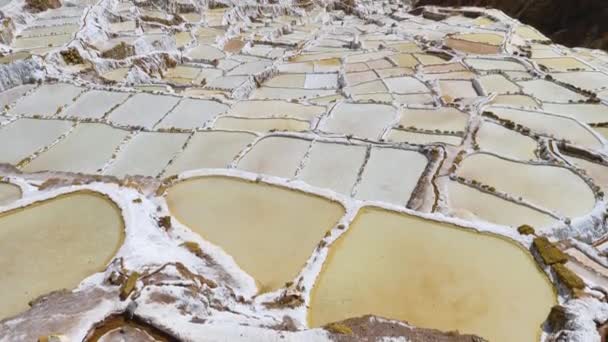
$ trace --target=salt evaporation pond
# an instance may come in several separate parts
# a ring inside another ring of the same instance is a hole
[[[207,240],[219,246],[235,259],[236,263],[256,280],[261,293],[277,289],[295,278],[327,231],[333,227],[344,213],[344,208],[339,204],[317,196],[266,184],[250,182],[234,178],[224,177],[200,177],[178,183],[168,189],[167,202],[171,213],[181,222]]]
[[[91,192],[78,192],[65,195],[0,214],[0,292],[0,320],[26,310],[30,301],[51,291],[63,289],[73,289],[85,278],[93,273],[101,271],[115,254],[124,239],[124,224],[119,210],[113,202],[101,195]]]
[[[19,187],[13,184],[0,182],[0,206],[8,204],[20,198],[21,196],[21,191]]]
[[[365,206],[360,212],[347,232],[330,247],[330,252],[312,294],[309,316],[309,324],[316,327],[332,322],[372,313],[380,316],[404,320],[416,326],[472,333],[496,342],[539,341],[541,325],[556,302],[555,292],[547,277],[540,271],[530,254],[516,245],[496,236],[469,231],[445,224]]]

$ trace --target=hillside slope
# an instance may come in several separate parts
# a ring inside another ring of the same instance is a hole
[[[468,6],[493,7],[501,10],[527,24],[534,26],[557,43],[572,47],[577,46],[599,49],[608,50],[608,6],[605,0],[582,0],[578,1],[562,0],[418,0],[415,5]]]

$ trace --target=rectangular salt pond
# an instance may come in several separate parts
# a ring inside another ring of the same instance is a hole
[[[361,181],[357,188],[355,198],[363,200],[370,200],[387,202],[392,204],[401,205],[406,205],[418,183],[418,181],[425,169],[428,162],[427,158],[419,152],[413,151],[385,148],[372,147],[371,154],[363,172]]]
[[[145,128],[150,129],[170,111],[178,102],[179,98],[171,96],[164,96],[139,93],[130,98],[123,104],[111,112],[108,118],[110,121],[120,125],[137,126],[141,126]]]
[[[339,193],[350,196],[352,188],[356,181],[357,177],[365,159],[366,147],[353,145],[338,144],[315,142],[312,146],[307,160],[302,170],[297,178],[317,187],[328,188]]]
[[[569,71],[575,69],[590,70],[589,66],[575,58],[571,57],[558,57],[556,58],[540,58],[532,59],[537,63],[545,67],[548,69],[556,71]]]
[[[104,174],[120,177],[127,175],[138,175],[154,177],[158,176],[164,169],[172,158],[181,150],[189,135],[187,134],[146,132],[141,132],[136,135],[123,146],[121,148],[115,159],[105,171],[104,169]]]
[[[310,145],[310,141],[296,138],[278,137],[271,136],[258,141],[253,147],[239,162],[238,167],[240,169],[256,173],[272,175],[285,178],[291,178],[295,176],[295,173],[299,166]]]
[[[29,84],[15,87],[4,91],[0,93],[0,112],[4,110],[5,106],[10,105],[36,86]]]
[[[263,86],[252,91],[250,98],[253,99],[281,99],[285,100],[294,99],[308,99],[336,94],[335,90],[315,89],[286,88],[265,87]]]
[[[163,175],[164,177],[178,174],[185,171],[206,168],[227,168],[234,159],[244,147],[256,138],[255,134],[240,132],[210,131],[204,131],[195,133],[188,143],[184,151],[180,153],[166,169]]]
[[[570,118],[561,116],[550,115],[532,111],[527,111],[495,107],[488,107],[489,110],[501,118],[510,120],[529,128],[533,131],[543,134],[550,135],[554,135],[555,137],[569,140],[575,144],[587,147],[598,149],[602,147],[600,141],[588,130]]]
[[[346,135],[352,135],[359,138],[378,139],[387,127],[391,125],[397,118],[396,110],[392,106],[375,104],[347,103],[343,103],[334,108],[330,115],[321,124],[320,129],[325,132],[336,133],[340,133]]]
[[[363,82],[353,86],[346,87],[345,90],[346,92],[354,95],[361,94],[380,93],[384,93],[389,92],[385,84],[382,80],[375,80],[373,81]]]
[[[25,50],[30,50],[36,48],[40,48],[55,47],[63,45],[71,41],[73,33],[68,34],[55,35],[49,36],[16,38],[11,45],[14,49]]]
[[[19,100],[14,107],[9,110],[8,115],[26,115],[30,116],[37,115],[48,117],[52,116],[61,111],[66,104],[72,103],[73,99],[81,93],[85,89],[68,84],[56,83],[58,84],[46,84],[41,86],[27,96]]]
[[[460,145],[462,142],[462,137],[458,136],[438,134],[419,133],[396,129],[393,129],[389,132],[387,140],[393,142],[404,142],[412,144],[421,144],[423,145],[435,143],[443,143],[456,146]]]
[[[608,85],[608,75],[602,72],[566,72],[562,73],[553,73],[552,77],[558,81],[572,85],[576,87],[590,91],[596,91],[605,89]]]
[[[526,69],[523,65],[518,62],[509,60],[501,59],[493,59],[471,58],[465,58],[464,61],[465,63],[474,69],[483,71],[498,70],[524,71],[526,71]]]
[[[386,85],[391,93],[399,94],[418,93],[423,93],[430,92],[426,85],[417,79],[413,77],[407,76],[402,77],[396,77],[386,78],[383,80]]]
[[[456,174],[468,180],[475,180],[483,184],[494,187],[498,191],[507,193],[516,198],[520,197],[542,208],[548,209],[570,218],[581,216],[590,212],[595,204],[595,196],[585,181],[579,176],[567,169],[561,167],[545,165],[536,165],[506,160],[486,153],[478,153],[468,156],[463,160]]]
[[[56,171],[79,172],[90,174],[100,172],[102,168],[111,157],[119,145],[129,133],[128,131],[113,128],[105,124],[91,123],[79,123],[71,133],[55,145],[34,159],[23,167],[23,171],[30,172],[44,171],[49,170]]]
[[[228,110],[228,106],[215,101],[191,99],[189,98],[183,98],[180,102],[156,127],[159,128],[168,128],[193,129],[203,127],[206,122],[214,118],[218,115]]]
[[[539,108],[540,104],[532,97],[525,95],[497,95],[489,104],[497,104],[509,105],[519,107]]]
[[[514,92],[519,92],[520,88],[514,83],[503,76],[498,74],[493,74],[491,75],[486,75],[479,78],[481,84],[486,94],[494,93],[503,94]]]
[[[323,114],[326,110],[324,106],[307,105],[285,101],[268,101],[251,100],[247,101],[241,101],[234,104],[232,106],[228,112],[229,115],[242,117],[255,118],[285,117],[309,121]]]
[[[565,104],[547,103],[543,103],[543,111],[557,114],[574,118],[584,123],[597,123],[608,122],[608,106],[601,104]]]
[[[518,159],[524,161],[537,159],[535,153],[538,146],[537,142],[533,139],[529,137],[508,129],[500,125],[487,121],[483,121],[479,127],[476,136],[476,141],[482,150],[492,152],[509,158]]]
[[[500,46],[492,44],[483,43],[467,40],[462,39],[448,38],[445,42],[446,46],[455,50],[459,50],[471,54],[498,54],[500,51]]]
[[[242,64],[231,70],[226,75],[256,75],[261,73],[268,69],[272,66],[272,62],[265,60],[261,60],[257,61],[254,61]]]
[[[310,122],[291,119],[273,118],[268,119],[264,118],[256,119],[228,117],[220,117],[215,123],[213,127],[214,129],[237,130],[249,131],[262,133],[272,131],[306,131],[310,129]]]
[[[225,55],[222,51],[217,48],[210,45],[199,45],[189,50],[190,51],[186,55],[191,58],[196,62],[210,62],[217,59],[221,59],[225,57]]]
[[[56,141],[61,135],[67,133],[71,128],[73,123],[68,121],[50,120],[40,120],[23,118],[4,126],[0,127],[0,145],[6,148],[0,148],[0,163],[9,163],[15,165],[27,157]]]
[[[401,111],[401,117],[398,124],[404,127],[415,127],[418,129],[433,130],[438,129],[444,131],[460,131],[464,132],[469,116],[465,113],[451,107],[442,107],[438,109],[417,109],[403,108]]]
[[[541,101],[556,102],[560,102],[564,103],[572,101],[576,102],[580,100],[585,100],[588,98],[552,82],[540,79],[541,80],[521,81],[517,83],[523,88],[523,92],[533,96]]]
[[[62,34],[71,34],[75,32],[79,29],[79,25],[75,24],[67,24],[65,25],[54,26],[46,27],[39,27],[29,28],[25,30],[20,32],[21,36],[26,38],[40,36],[48,36]]]
[[[447,187],[448,193],[448,204],[451,215],[465,220],[474,221],[483,221],[516,228],[524,224],[539,228],[549,226],[558,220],[548,215],[525,206],[514,203],[503,199],[497,196],[480,191],[469,186],[458,183],[450,180]]]
[[[318,89],[320,88],[329,89],[338,88],[338,74],[331,73],[329,74],[306,74],[305,77],[304,88],[309,89]]]
[[[75,102],[68,106],[66,110],[62,114],[70,117],[89,118],[101,118],[113,108],[126,100],[130,94],[126,93],[114,92],[98,90],[90,90],[80,96]]]
[[[226,76],[224,77],[219,77],[209,81],[205,87],[209,89],[220,90],[232,90],[237,88],[245,83],[249,78],[246,76]]]
[[[440,80],[439,85],[441,92],[442,96],[448,96],[453,100],[459,98],[468,98],[477,97],[478,95],[472,84],[473,83],[469,81],[453,80]]]
[[[379,78],[377,74],[373,71],[368,71],[354,72],[346,73],[345,77],[346,83],[347,85],[352,87],[353,86],[362,83],[376,80]]]

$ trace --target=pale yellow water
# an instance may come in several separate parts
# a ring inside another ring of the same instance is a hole
[[[468,115],[454,108],[446,107],[442,107],[436,110],[422,109],[412,109],[406,108],[401,111],[401,117],[399,123],[404,127],[408,127],[412,126],[421,129],[433,130],[437,129],[451,131],[464,131],[468,119]]]
[[[476,140],[482,150],[490,151],[499,155],[524,161],[536,159],[535,150],[537,147],[537,142],[533,139],[517,132],[506,128],[500,125],[487,121],[483,121],[478,130],[476,136]]]
[[[535,58],[534,61],[538,63],[538,64],[557,71],[567,71],[571,69],[581,69],[588,70],[590,69],[587,65],[572,57],[558,57],[556,58]]]
[[[393,129],[389,133],[388,140],[392,142],[405,142],[413,144],[421,144],[442,143],[454,145],[458,145],[462,142],[462,138],[457,136],[447,135],[431,134],[419,133],[401,130]]]
[[[497,45],[501,44],[505,37],[502,35],[491,33],[467,33],[465,34],[457,34],[451,37],[458,39],[479,43],[484,43],[488,44]]]
[[[9,204],[14,201],[21,197],[21,191],[19,187],[13,184],[8,183],[0,182],[0,206]]]
[[[295,119],[272,118],[248,119],[250,118],[221,117],[214,123],[214,129],[239,130],[245,131],[262,132],[262,133],[270,131],[305,131],[310,129],[310,123],[306,121],[294,120]]]
[[[608,140],[608,127],[595,127],[594,129],[602,135],[603,135],[604,138]]]
[[[454,181],[450,181],[447,186],[448,192],[448,204],[451,210],[450,215],[470,221],[484,221],[506,226],[510,226],[514,229],[521,225],[526,224],[539,228],[548,226],[557,222],[553,217],[525,206],[506,200],[494,195],[480,191],[474,188]]]
[[[529,26],[525,25],[520,25],[515,29],[515,33],[525,39],[536,40],[548,40],[548,38],[539,32],[535,29]]]
[[[337,203],[315,196],[266,184],[249,182],[234,178],[222,177],[202,177],[179,183],[168,189],[167,202],[170,210],[175,217],[205,239],[221,247],[232,256],[242,269],[257,280],[260,292],[278,289],[297,275],[327,230],[331,229],[344,213],[344,209]]]
[[[72,289],[88,276],[103,269],[117,251],[124,237],[124,224],[119,210],[112,202],[100,195],[89,192],[78,192],[35,204],[25,208],[0,214],[0,282],[0,320],[28,309],[28,302],[48,292],[65,288]]]
[[[536,165],[514,162],[483,153],[476,153],[465,158],[458,169],[457,174],[469,180],[475,180],[487,185],[495,187],[497,191],[505,192],[517,198],[521,197],[543,208],[553,210],[558,213],[570,217],[577,217],[586,214],[592,210],[595,204],[594,194],[584,180],[569,170],[564,168],[546,165]]]
[[[333,246],[312,294],[309,316],[310,325],[315,327],[350,317],[371,313],[386,317],[405,320],[417,326],[473,333],[495,342],[531,341],[538,340],[541,326],[556,299],[553,288],[545,275],[541,273],[530,255],[516,245],[494,236],[475,233],[449,225],[369,207],[363,208],[348,231]]]

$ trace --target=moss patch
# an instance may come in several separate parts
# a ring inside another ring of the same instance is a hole
[[[577,275],[569,269],[562,264],[557,263],[552,266],[552,267],[560,281],[571,290],[580,289],[585,288],[585,284],[583,280]]]
[[[167,26],[179,25],[184,22],[184,20],[181,16],[177,15],[173,15],[171,19],[167,19],[151,16],[145,16],[145,15],[140,17],[141,21],[156,23],[161,24]]]
[[[103,58],[116,59],[124,59],[131,56],[135,55],[135,49],[132,45],[122,42],[110,49],[103,52],[101,55]]]
[[[333,322],[335,323],[330,323],[325,326],[323,328],[331,333],[345,335],[352,335],[353,333],[352,329],[344,324],[340,323],[337,323]]]
[[[171,217],[169,216],[161,216],[163,217],[159,217],[157,220],[158,225],[166,230],[169,230],[172,226]]]
[[[203,252],[199,245],[195,242],[191,241],[187,241],[179,245],[185,248],[190,252],[195,255],[199,256],[203,255]]]
[[[568,259],[566,255],[553,244],[545,237],[536,237],[533,242],[533,246],[538,252],[546,265],[551,265],[565,263]]]
[[[534,235],[535,233],[535,231],[533,227],[524,224],[518,227],[517,230],[521,235]]]
[[[126,300],[133,291],[135,288],[137,281],[139,278],[140,274],[137,272],[132,272],[129,276],[125,283],[123,285],[120,292],[120,299],[122,300]]]
[[[72,65],[83,64],[84,60],[81,56],[79,52],[76,48],[67,48],[69,49],[60,52],[61,55],[64,60],[67,64]]]

